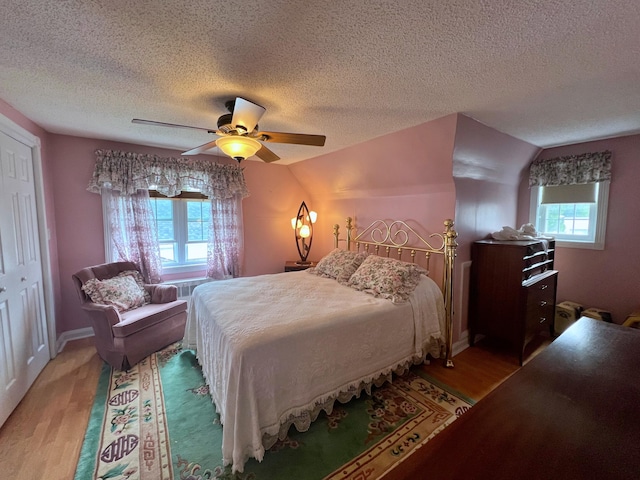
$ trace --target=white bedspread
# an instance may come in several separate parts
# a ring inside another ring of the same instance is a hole
[[[262,460],[265,451],[264,438],[272,438],[288,427],[294,417],[302,416],[319,405],[331,409],[334,399],[342,393],[359,394],[363,384],[389,374],[396,368],[423,359],[427,352],[438,357],[444,342],[444,306],[441,291],[431,279],[424,277],[407,304],[396,305],[340,284],[334,280],[300,271],[210,282],[197,287],[192,294],[184,340],[185,347],[195,349],[223,426],[222,454],[225,465],[231,464],[234,471],[242,472],[245,462],[251,457]],[[298,429],[307,429],[312,417],[301,423],[299,417],[295,423]]]

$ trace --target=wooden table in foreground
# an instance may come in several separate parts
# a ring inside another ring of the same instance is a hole
[[[640,479],[640,330],[607,323],[583,317],[536,357],[428,443],[421,447],[385,476],[384,480],[433,478],[442,479],[519,479]]]

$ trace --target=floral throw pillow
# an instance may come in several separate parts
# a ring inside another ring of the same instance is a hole
[[[149,292],[144,288],[145,283],[141,273],[136,270],[127,270],[119,273],[118,276],[121,277],[125,276],[129,276],[133,277],[136,282],[139,286],[142,291],[145,297],[145,303],[151,303],[151,296]]]
[[[367,253],[361,253],[340,249],[336,249],[321,259],[315,267],[307,270],[310,273],[323,277],[336,279],[340,283],[347,283],[350,278],[367,257]]]
[[[89,296],[94,303],[104,305],[112,305],[120,312],[135,308],[144,305],[145,301],[144,294],[140,287],[133,277],[129,275],[125,275],[102,280],[92,279],[86,281],[82,288]]]
[[[427,274],[426,270],[420,266],[391,258],[369,255],[348,281],[348,285],[357,290],[363,291],[377,297],[389,299],[394,303],[402,303],[406,302],[419,283],[421,274]]]

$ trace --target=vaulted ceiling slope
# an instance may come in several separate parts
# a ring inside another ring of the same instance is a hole
[[[131,124],[133,117],[214,129],[226,101],[239,95],[267,108],[259,127],[264,130],[327,135],[325,147],[270,144],[283,165],[327,153],[457,112],[540,148],[640,132],[640,3],[636,0],[489,0],[485,1],[447,0],[351,1],[265,0],[241,2],[122,0],[4,0],[0,20],[0,98],[50,132],[185,150],[214,139],[206,132]]]

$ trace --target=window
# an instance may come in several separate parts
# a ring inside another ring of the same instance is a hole
[[[536,187],[531,187],[531,206],[530,217],[538,232],[547,236],[555,237],[557,246],[580,248],[604,249],[609,181],[588,184]]]
[[[198,269],[207,263],[207,239],[211,212],[210,201],[200,194],[193,192],[184,192],[179,196],[170,198],[164,197],[156,192],[150,191],[152,208],[157,225],[161,259],[163,271],[175,273]]]

